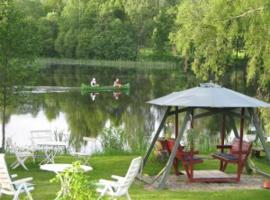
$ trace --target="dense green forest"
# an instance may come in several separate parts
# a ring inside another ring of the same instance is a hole
[[[270,86],[270,31],[270,2],[266,0],[188,0],[6,0],[1,2],[15,2],[15,6],[29,25],[33,27],[31,35],[39,48],[38,55],[42,57],[52,57],[84,59],[127,60],[175,60],[182,61],[185,71],[192,70],[198,78],[205,80],[211,79],[222,82],[223,77],[226,72],[238,69],[243,70],[245,81],[249,83],[256,83],[261,92]]]
[[[34,22],[37,28],[37,34],[40,39],[40,56],[49,57],[81,58],[100,59],[108,59],[113,60],[118,59],[129,60],[133,60],[137,59],[142,49],[149,54],[161,57],[161,59],[166,56],[170,58],[172,46],[169,41],[169,34],[172,30],[176,13],[177,4],[177,0],[80,0],[16,0],[17,7],[30,19]]]

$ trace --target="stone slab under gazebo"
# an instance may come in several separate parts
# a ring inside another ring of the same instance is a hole
[[[236,190],[243,189],[247,190],[262,189],[263,187],[263,182],[265,179],[263,176],[259,175],[251,175],[243,174],[239,183],[213,183],[209,184],[200,182],[191,184],[187,183],[187,180],[185,176],[181,176],[169,175],[166,182],[166,188],[172,191],[217,191],[232,190]],[[150,190],[152,190],[158,187],[158,182],[156,182],[152,184],[145,184],[145,189]],[[149,183],[153,183],[152,182],[154,178],[155,177],[145,176],[143,178],[145,182]]]

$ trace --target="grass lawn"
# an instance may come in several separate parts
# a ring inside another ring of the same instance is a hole
[[[214,191],[195,191],[191,192],[179,191],[171,191],[166,189],[162,190],[144,190],[142,183],[138,184],[133,184],[130,190],[131,198],[134,200],[138,199],[142,200],[147,199],[171,200],[175,199],[182,200],[197,200],[195,199],[220,200],[226,199],[232,200],[236,199],[251,200],[257,199],[260,200],[270,200],[270,190],[240,190]],[[35,200],[51,200],[55,198],[56,194],[60,187],[60,186],[55,183],[50,183],[49,180],[53,178],[56,174],[40,170],[38,164],[33,164],[27,161],[27,165],[31,171],[26,171],[22,168],[18,168],[15,170],[10,170],[11,174],[17,173],[19,178],[28,177],[30,176],[34,178],[35,189],[32,193]],[[85,174],[92,180],[97,180],[101,178],[109,179],[112,174],[119,175],[124,175],[128,167],[131,160],[134,156],[127,155],[121,156],[116,155],[110,156],[102,156],[95,156],[90,159],[90,164],[93,168],[93,171]],[[154,160],[150,160],[143,173],[155,174],[162,168],[163,164]],[[217,169],[217,163],[214,161],[210,160],[205,162],[207,164],[200,165],[198,169]],[[70,163],[75,160],[70,156],[61,156],[56,159],[56,163]],[[11,156],[7,156],[7,160],[9,164],[15,159]],[[265,168],[269,168],[269,165],[262,162],[260,167]],[[0,200],[8,200],[12,198],[3,195]],[[229,172],[235,169],[229,168]]]

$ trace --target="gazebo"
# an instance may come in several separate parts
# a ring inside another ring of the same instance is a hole
[[[261,125],[255,111],[256,108],[262,107],[269,108],[270,104],[223,87],[219,85],[211,83],[204,83],[197,87],[178,92],[174,92],[159,98],[146,102],[150,104],[159,106],[168,107],[144,157],[144,167],[165,124],[167,117],[174,116],[175,120],[175,144],[173,147],[166,165],[158,176],[159,178],[158,187],[163,188],[168,177],[178,150],[180,141],[182,138],[188,122],[209,116],[218,114],[222,116],[221,139],[221,145],[224,145],[225,132],[232,129],[236,138],[239,140],[239,157],[241,158],[244,153],[243,149],[244,143],[243,139],[244,125],[244,120],[249,120],[255,127],[257,136],[258,136],[266,153],[268,160],[270,160],[270,151],[267,145]],[[241,159],[239,160],[237,171],[237,175],[235,179],[232,179],[236,182],[240,181],[241,171],[240,167]],[[178,127],[179,119],[179,114],[184,113],[184,119],[180,128]],[[235,117],[240,118],[240,130],[239,133],[235,121]],[[217,182],[222,182],[222,178],[212,180],[220,180]],[[195,180],[200,181],[200,179]]]

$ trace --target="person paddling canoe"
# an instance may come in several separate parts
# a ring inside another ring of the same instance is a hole
[[[97,84],[96,81],[95,77],[93,77],[90,83],[91,87],[95,87],[99,85]]]
[[[119,79],[117,77],[113,84],[114,87],[121,87],[122,86]]]

